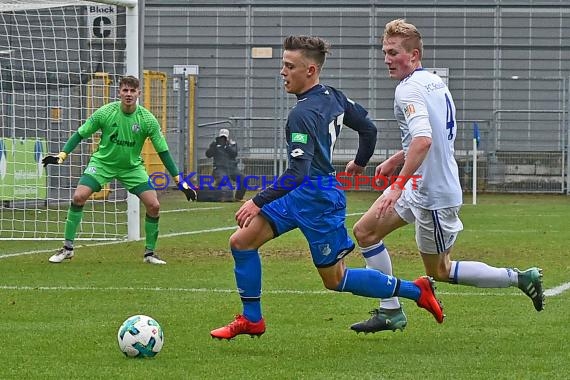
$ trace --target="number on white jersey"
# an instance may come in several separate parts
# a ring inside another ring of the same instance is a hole
[[[446,92],[445,96],[447,113],[446,118],[446,129],[449,131],[448,136],[448,140],[453,140],[454,136],[455,120],[453,112],[453,108],[450,100]]]

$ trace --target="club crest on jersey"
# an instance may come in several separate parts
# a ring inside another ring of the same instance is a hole
[[[303,149],[297,148],[293,150],[292,150],[290,154],[293,158],[295,158],[303,155],[304,153]]]
[[[324,256],[328,256],[332,251],[328,243],[324,244],[319,244],[318,248],[322,255]]]
[[[140,131],[140,126],[137,124],[133,124],[132,127],[132,131],[135,133],[139,133]]]
[[[299,133],[292,133],[291,140],[292,143],[300,143],[307,144],[308,140],[308,136],[307,134]]]
[[[413,104],[409,104],[405,106],[404,111],[405,117],[408,118],[416,113],[415,108]]]

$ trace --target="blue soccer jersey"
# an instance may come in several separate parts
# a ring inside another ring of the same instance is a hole
[[[345,225],[346,199],[343,191],[337,186],[332,159],[334,145],[343,125],[355,130],[359,133],[359,146],[355,161],[357,165],[366,166],[374,150],[376,139],[376,128],[367,115],[366,110],[346,97],[343,93],[331,87],[321,85],[317,85],[305,93],[298,96],[298,103],[289,113],[286,128],[286,135],[288,148],[289,166],[282,176],[274,184],[257,195],[253,200],[261,208],[261,213],[268,220],[276,237],[295,228],[299,228],[307,239],[315,267],[327,267],[333,265],[353,249],[354,244],[348,235]]]
[[[318,84],[306,92],[297,96],[297,103],[291,110],[288,116],[286,127],[286,137],[288,156],[288,168],[278,180],[270,187],[261,192],[253,199],[254,203],[260,207],[286,194],[309,179],[317,179],[318,177],[334,175],[335,170],[332,162],[334,145],[343,125],[357,131],[359,135],[359,144],[355,162],[359,166],[365,166],[372,155],[375,147],[377,129],[367,115],[367,111],[361,106],[345,96],[342,92],[328,86]]]

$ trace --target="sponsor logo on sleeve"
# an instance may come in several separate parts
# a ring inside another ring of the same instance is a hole
[[[415,108],[413,104],[407,104],[404,109],[404,113],[406,118],[409,118],[416,113]]]
[[[307,134],[299,133],[292,133],[291,140],[292,143],[300,143],[307,144],[308,140],[308,136]]]

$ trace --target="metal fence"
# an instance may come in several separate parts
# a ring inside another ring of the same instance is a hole
[[[568,143],[569,135],[567,90],[554,97],[566,100],[554,102],[558,109],[497,109],[487,118],[458,120],[458,131],[455,156],[458,163],[461,182],[465,192],[471,192],[475,173],[478,192],[569,193],[568,182]],[[284,129],[288,110],[294,102],[294,97],[284,95],[277,87],[268,101],[274,103],[274,116],[228,117],[196,125],[196,143],[192,150],[197,158],[194,170],[202,174],[212,174],[212,160],[205,157],[205,150],[221,128],[230,129],[231,138],[238,142],[240,167],[245,175],[276,176],[285,170],[287,163]],[[401,148],[400,134],[396,121],[389,118],[372,118],[379,130],[376,149],[369,165],[367,174],[373,174],[374,167]],[[334,162],[337,171],[342,171],[347,162],[354,158],[358,141],[357,133],[345,127],[335,147]],[[473,141],[475,124],[479,131],[479,143],[474,156]],[[473,156],[477,157],[477,173],[473,172]],[[502,93],[503,104],[511,96]],[[256,114],[256,109],[253,105],[250,114]],[[357,100],[363,104],[367,101]]]

